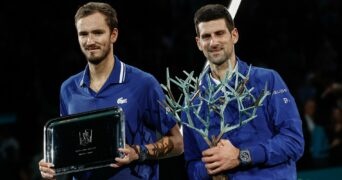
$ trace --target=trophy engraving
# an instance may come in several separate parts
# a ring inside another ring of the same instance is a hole
[[[79,132],[79,135],[80,145],[85,146],[86,146],[91,143],[92,143],[92,129],[85,129],[84,132]]]

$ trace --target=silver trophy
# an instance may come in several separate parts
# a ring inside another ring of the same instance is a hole
[[[44,159],[46,162],[53,163],[57,175],[58,175],[87,170],[109,166],[110,164],[115,162],[115,157],[121,157],[122,155],[117,149],[125,146],[125,120],[123,110],[117,106],[109,108],[86,112],[52,119],[47,122],[44,127]]]

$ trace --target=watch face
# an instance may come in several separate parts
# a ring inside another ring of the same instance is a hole
[[[247,161],[250,159],[250,156],[248,152],[244,151],[242,152],[241,153],[241,157],[240,157],[242,160]]]
[[[241,150],[240,153],[240,157],[241,163],[245,165],[251,163],[251,158],[250,154],[248,150]]]

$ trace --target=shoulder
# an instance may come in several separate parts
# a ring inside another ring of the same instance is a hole
[[[250,75],[250,80],[253,86],[261,88],[263,88],[267,85],[267,89],[273,94],[271,95],[282,94],[286,94],[290,93],[290,91],[287,86],[286,82],[284,80],[277,71],[272,69],[261,67],[253,67],[253,71],[252,69]]]
[[[62,82],[61,86],[61,90],[67,89],[67,88],[79,85],[81,82],[84,71],[83,71],[81,72],[80,72],[71,76]]]
[[[286,84],[285,83],[279,73],[275,70],[270,68],[258,66],[248,65],[244,62],[240,61],[238,62],[241,63],[242,72],[243,74],[247,74],[249,70],[249,66],[250,68],[249,79],[254,86],[258,86],[259,85],[264,86],[266,82],[267,83],[269,88],[272,88],[279,85],[283,86]]]
[[[250,65],[251,68],[250,70],[250,74],[249,76],[251,80],[259,81],[264,82],[264,81],[273,82],[278,80],[282,80],[281,76],[279,74],[276,70],[269,68],[265,67],[257,66]],[[245,62],[244,65],[245,67],[246,65],[246,68],[245,68],[248,73],[248,68],[249,64],[248,66]]]
[[[246,62],[239,59],[238,64],[239,62],[239,72],[243,74],[247,74],[250,67],[250,77],[253,78],[268,79],[273,78],[277,76],[279,76],[278,72],[273,69],[272,69],[265,67],[260,66],[256,66],[252,64],[247,64]]]
[[[258,77],[264,79],[273,79],[281,76],[279,74],[276,70],[268,68],[255,66],[252,66],[251,73],[252,76]]]
[[[155,77],[151,74],[140,69],[136,67],[129,65],[126,64],[126,69],[127,81],[134,81],[142,85],[144,85],[149,84],[147,85],[158,83],[158,82]]]

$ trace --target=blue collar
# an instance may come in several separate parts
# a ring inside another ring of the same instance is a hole
[[[214,83],[210,77],[210,74],[211,70],[209,64],[203,71],[202,73],[204,74],[201,74],[199,80],[200,78],[200,84],[201,86],[204,82],[204,84],[207,85],[207,80],[211,80],[212,82],[213,83]],[[248,67],[247,63],[241,60],[237,57],[236,58],[237,64],[238,68],[237,66],[237,71],[242,74],[245,75],[248,73],[249,65]],[[234,76],[230,82],[234,82],[235,77]]]
[[[106,84],[120,84],[125,82],[126,76],[126,64],[120,61],[120,59],[116,56],[115,55],[114,67],[110,75],[108,80],[107,80]],[[90,75],[88,63],[83,72],[83,74],[81,80],[79,84],[81,86],[85,85],[89,87],[90,85]]]

